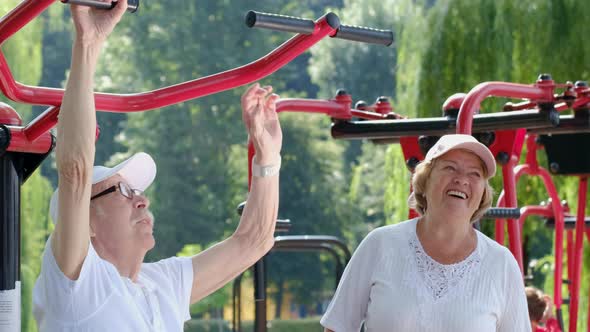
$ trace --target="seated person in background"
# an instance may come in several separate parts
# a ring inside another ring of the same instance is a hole
[[[551,297],[545,294],[540,290],[534,287],[526,287],[525,290],[527,299],[530,321],[531,319],[532,332],[561,332],[558,321],[553,314],[553,309]],[[540,323],[545,325],[543,326],[539,326]]]

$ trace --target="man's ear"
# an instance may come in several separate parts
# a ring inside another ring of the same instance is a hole
[[[96,213],[95,209],[91,204],[89,214],[90,215],[89,228],[90,237],[95,237],[96,235],[96,234],[94,230],[94,224],[93,220],[94,220],[93,216],[97,214]]]

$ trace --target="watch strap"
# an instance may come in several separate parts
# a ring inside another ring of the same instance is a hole
[[[281,159],[279,156],[279,159],[278,163],[269,165],[258,165],[254,160],[253,158],[252,162],[252,176],[259,177],[270,177],[278,174],[280,170],[281,164]]]

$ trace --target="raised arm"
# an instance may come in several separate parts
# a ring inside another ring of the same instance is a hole
[[[237,228],[232,236],[199,254],[193,257],[193,270],[194,276],[191,297],[191,304],[196,302],[220,288],[252,265],[272,248],[274,241],[274,232],[278,210],[278,174],[265,177],[253,176],[251,190],[248,196],[247,203]],[[261,87],[256,83],[248,89],[242,97],[243,120],[256,150],[254,162],[261,166],[279,165],[282,140],[282,134],[275,106],[278,95],[274,94],[270,95],[272,87]]]
[[[93,92],[93,79],[99,54],[105,40],[127,8],[127,0],[118,0],[119,4],[114,9],[109,11],[74,5],[70,5],[76,30],[76,34],[73,47],[71,68],[62,103],[57,130],[56,160],[58,173],[58,218],[52,238],[51,247],[58,266],[67,277],[74,280],[78,278],[82,264],[86,256],[90,239],[89,212],[92,171],[94,161],[96,120]],[[112,0],[99,0],[108,3]]]

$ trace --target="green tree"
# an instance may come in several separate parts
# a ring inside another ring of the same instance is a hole
[[[35,281],[40,271],[42,254],[49,231],[51,223],[48,216],[49,202],[53,190],[50,182],[37,171],[32,175],[22,187],[21,196],[21,268],[22,290],[22,331],[36,331],[36,325],[32,313],[32,292]]]
[[[327,98],[333,96],[337,88],[345,88],[356,100],[364,100],[371,104],[380,95],[393,97],[391,102],[396,112],[408,116],[415,116],[416,112],[414,103],[409,101],[415,93],[416,78],[419,72],[416,53],[423,46],[425,38],[415,30],[424,26],[423,20],[424,5],[419,1],[345,1],[343,9],[337,11],[343,24],[367,26],[394,31],[394,45],[387,47],[336,40],[316,46],[312,51],[313,56],[308,69],[314,83],[320,86],[320,96]],[[405,219],[407,215],[406,200],[409,188],[409,177],[399,147],[367,144],[362,144],[358,141],[352,141],[346,151],[346,167],[350,167],[351,180],[350,193],[351,204],[355,205],[362,213],[355,222],[348,239],[354,244],[358,243],[372,228]],[[422,37],[415,38],[414,32]]]

